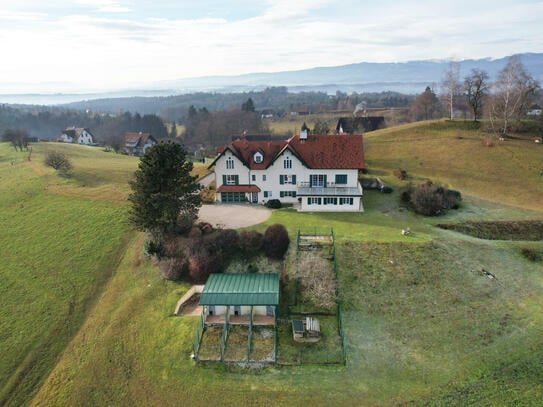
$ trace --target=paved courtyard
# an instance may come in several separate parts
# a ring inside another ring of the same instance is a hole
[[[239,204],[240,205],[230,204],[214,204],[212,205],[203,205],[200,210],[199,215],[199,221],[204,221],[209,223],[214,226],[218,225],[223,228],[230,228],[235,229],[249,226],[266,221],[271,215],[271,210],[263,206],[259,205]]]

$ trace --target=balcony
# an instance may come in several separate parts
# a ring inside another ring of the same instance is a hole
[[[360,183],[357,183],[357,187],[353,187],[345,186],[341,184],[336,184],[332,182],[327,182],[325,186],[310,186],[310,182],[300,182],[298,185],[297,196],[338,196],[359,197],[363,195],[362,187],[361,187]]]

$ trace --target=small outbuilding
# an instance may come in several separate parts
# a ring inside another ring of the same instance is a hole
[[[320,328],[320,324],[317,318],[307,317],[305,320],[292,320],[293,340],[300,342],[317,342],[320,338],[321,333]]]

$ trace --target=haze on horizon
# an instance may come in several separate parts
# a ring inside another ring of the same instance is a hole
[[[528,0],[509,1],[499,0],[440,2],[425,0],[402,2],[387,0],[364,5],[355,0],[269,0],[265,1],[235,0],[228,1],[130,0],[23,0],[3,0],[0,12],[0,51],[5,61],[0,66],[0,93],[98,92],[139,87],[162,81],[213,75],[235,75],[258,72],[274,72],[362,62],[400,62],[434,59],[475,59],[487,57],[497,58],[518,53],[543,51],[540,21],[543,14],[543,2]]]

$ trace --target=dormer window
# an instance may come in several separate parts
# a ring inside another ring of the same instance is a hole
[[[255,163],[262,163],[263,159],[263,157],[262,153],[258,152],[255,152],[253,158]]]
[[[286,157],[284,160],[284,169],[291,169],[292,167],[292,159],[291,161],[290,157]]]
[[[232,157],[228,157],[226,161],[226,169],[234,169],[234,161]]]

